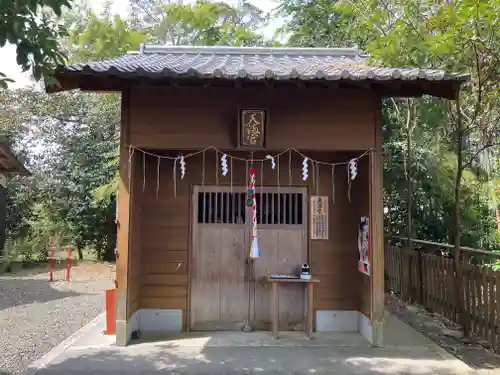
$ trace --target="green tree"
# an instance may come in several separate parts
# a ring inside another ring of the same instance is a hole
[[[66,0],[11,0],[0,2],[0,47],[4,47],[8,43],[16,45],[17,61],[23,71],[30,71],[36,80],[50,77],[56,65],[64,62],[64,56],[60,51],[58,43],[59,39],[65,35],[65,31],[52,15],[61,16],[63,7],[70,8],[70,1]],[[6,88],[8,83],[13,81],[0,71],[0,88]]]
[[[116,94],[86,94],[74,91],[50,95],[31,89],[0,91],[0,128],[9,133],[15,141],[16,149],[27,155],[27,164],[34,175],[30,178],[16,178],[11,181],[8,221],[10,241],[24,254],[45,257],[48,244],[56,243],[76,245],[79,250],[87,246],[95,249],[99,258],[110,259],[114,254],[116,229],[114,220],[115,212],[118,138],[120,119],[120,97]],[[137,50],[140,43],[158,41],[159,30],[170,22],[172,28],[166,31],[168,35],[178,38],[178,43],[237,44],[259,43],[260,37],[249,10],[228,7],[223,4],[198,3],[190,6],[170,6],[163,4],[160,10],[164,23],[159,22],[138,28],[136,23],[111,14],[107,6],[101,14],[97,14],[83,7],[77,7],[62,17],[61,22],[68,31],[68,37],[58,40],[70,62],[84,62],[89,60],[115,58],[131,50]]]
[[[157,43],[179,45],[231,45],[240,46],[259,45],[264,43],[264,38],[259,31],[268,22],[268,17],[259,9],[246,1],[242,2],[238,7],[233,7],[223,2],[215,2],[200,0],[193,4],[144,0],[131,0],[137,27],[147,30],[153,42]]]
[[[483,1],[471,0],[438,3],[432,0],[423,1],[411,0],[399,1],[385,0],[380,1],[348,1],[347,9],[356,16],[358,32],[371,36],[367,47],[372,54],[372,59],[382,65],[411,66],[441,69],[458,72],[470,72],[472,77],[471,83],[465,86],[453,105],[448,105],[445,124],[452,139],[449,150],[454,152],[453,179],[453,204],[454,222],[451,233],[454,247],[455,270],[457,278],[457,299],[459,303],[461,320],[465,334],[469,332],[462,290],[463,284],[460,263],[460,247],[466,239],[472,240],[470,228],[464,228],[464,221],[471,220],[483,225],[482,216],[492,218],[491,213],[476,210],[477,193],[467,190],[467,181],[480,178],[483,167],[477,159],[486,149],[500,145],[500,118],[498,108],[500,99],[498,87],[500,48],[499,16],[500,4],[498,0]]]
[[[115,208],[114,199],[101,206],[94,205],[94,190],[113,179],[117,167],[109,163],[109,150],[116,149],[118,144],[119,102],[114,95],[106,96],[73,92],[50,95],[31,89],[3,91],[1,96],[3,105],[0,110],[5,116],[0,124],[10,123],[8,115],[16,125],[8,129],[14,136],[17,149],[25,149],[28,165],[33,174],[31,178],[18,178],[10,181],[8,221],[9,239],[20,239],[33,253],[44,254],[50,241],[75,245],[81,251],[86,245],[95,248],[98,258],[109,260],[114,257],[115,234],[114,217]],[[23,109],[16,123],[13,119],[19,106]]]
[[[326,0],[282,0],[275,12],[277,16],[282,16],[285,20],[284,25],[278,29],[278,34],[287,37],[286,43],[292,46],[303,47],[351,47],[355,45],[363,46],[365,42],[365,38],[359,37],[363,34],[356,34],[352,32],[351,27],[354,17],[351,13],[338,8],[336,1]]]
[[[119,15],[113,15],[106,9],[100,16],[88,9],[82,9],[81,14],[70,13],[65,16],[64,20],[69,33],[68,38],[63,41],[66,49],[67,49],[70,62],[85,62],[90,60],[94,60],[114,58],[118,57],[130,51],[138,49],[141,43],[146,42],[149,38],[145,31],[141,30],[133,29],[130,21],[122,19]]]

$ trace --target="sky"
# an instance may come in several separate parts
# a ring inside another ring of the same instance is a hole
[[[16,48],[12,45],[8,45],[0,49],[0,71],[16,82],[8,84],[10,88],[17,88],[26,86],[33,83],[30,79],[29,72],[23,73],[17,64],[16,59]],[[129,0],[113,0],[112,12],[125,16],[128,14]],[[266,12],[272,10],[277,4],[277,0],[250,0],[249,2]],[[100,11],[105,0],[85,0],[96,12]],[[236,5],[239,0],[226,0],[224,1],[232,5]]]

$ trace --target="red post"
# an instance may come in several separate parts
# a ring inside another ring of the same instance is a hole
[[[70,277],[71,263],[71,256],[72,250],[70,246],[68,249],[68,261],[66,269],[66,280],[69,281],[70,281]]]
[[[116,335],[116,289],[108,289],[105,293],[106,315],[106,328],[105,335]]]
[[[55,247],[51,246],[50,251],[49,268],[50,266],[50,282],[54,281],[53,280],[54,266],[54,248]]]

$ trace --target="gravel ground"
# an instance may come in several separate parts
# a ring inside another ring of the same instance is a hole
[[[14,274],[8,274],[0,275],[0,375],[7,375],[16,374],[26,369],[29,364],[39,358],[91,320],[104,310],[104,290],[113,287],[115,265],[82,263],[72,268],[70,282],[63,281],[65,276],[65,270],[57,271],[55,275],[55,282],[48,282],[48,272],[39,270],[21,271]]]

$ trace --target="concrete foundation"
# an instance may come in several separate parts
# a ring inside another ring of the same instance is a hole
[[[343,332],[329,333],[316,333],[313,340],[309,340],[302,332],[283,332],[278,340],[273,339],[269,332],[203,332],[175,333],[166,336],[146,337],[132,341],[130,345],[123,347],[114,346],[114,338],[102,335],[105,323],[104,316],[92,324],[86,334],[81,334],[72,342],[49,353],[50,357],[36,362],[23,375],[125,375],[129,374],[154,375],[162,372],[172,374],[214,375],[218,374],[309,375],[337,374],[348,375],[362,374],[375,375],[387,374],[450,375],[471,375],[477,373],[448,353],[390,314],[385,321],[385,348],[375,348],[358,333]]]

